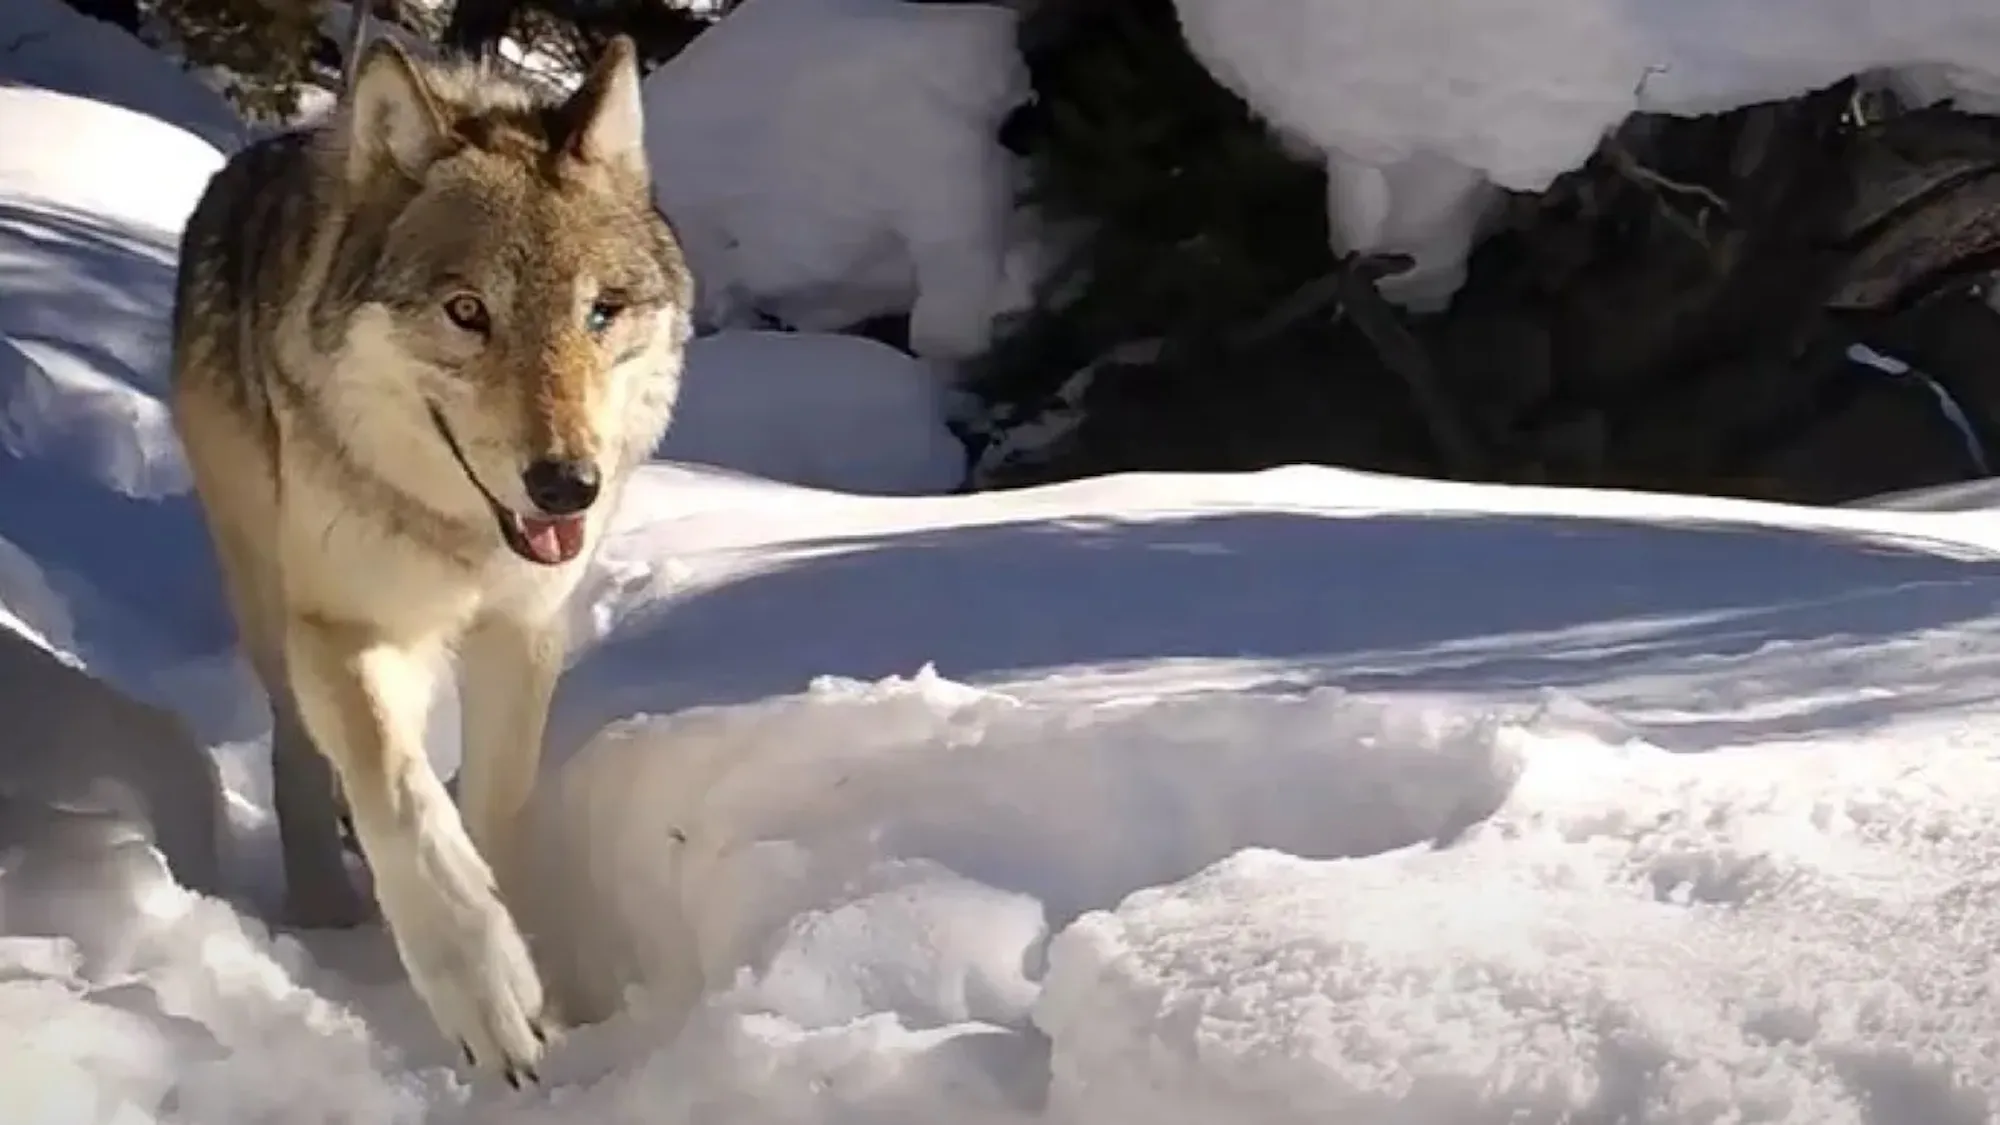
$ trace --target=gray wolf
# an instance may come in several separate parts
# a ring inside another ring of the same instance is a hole
[[[174,307],[171,407],[244,651],[272,702],[274,794],[291,920],[301,925],[357,925],[370,911],[348,878],[337,828],[342,799],[373,878],[373,900],[430,1015],[473,1063],[518,1085],[532,1080],[550,1029],[541,980],[504,897],[515,821],[532,792],[552,689],[567,655],[561,610],[594,553],[629,473],[662,438],[677,399],[694,285],[672,231],[652,205],[636,57],[630,40],[615,40],[572,95],[562,96],[469,60],[421,61],[381,38],[367,49],[335,110],[317,125],[263,139],[235,153],[208,184],[183,233]],[[441,657],[457,657],[465,757],[456,804],[429,766],[421,739]]]

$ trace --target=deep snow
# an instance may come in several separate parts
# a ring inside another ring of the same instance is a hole
[[[461,1085],[375,937],[322,935],[276,945],[221,905],[110,887],[70,903],[72,925],[119,958],[69,969],[55,944],[16,944],[6,986],[79,1030],[66,1048],[80,1084],[112,1086],[166,1120],[871,1121],[1561,1121],[1563,1112],[1702,1122],[1727,1109],[1778,1122],[1983,1121],[2000,1100],[2000,1027],[1983,980],[1994,933],[1996,628],[1990,515],[1836,512],[1433,486],[1316,469],[1227,478],[1127,477],[1003,495],[914,499],[846,497],[661,464],[642,478],[587,604],[604,622],[565,683],[549,783],[538,802],[540,877],[525,909],[559,985],[581,1011],[625,1009],[561,1045],[531,1096]],[[234,793],[245,847],[258,847],[254,782]]]
[[[2000,1110],[2000,1012],[1988,982],[2000,840],[2000,528],[1983,485],[1828,510],[1636,494],[1450,485],[1314,468],[1229,476],[1134,475],[998,494],[947,496],[951,452],[920,366],[859,341],[722,333],[699,343],[685,433],[640,475],[575,610],[580,645],[560,691],[536,822],[538,874],[521,906],[557,986],[578,1010],[608,1016],[558,1044],[538,1089],[519,1095],[466,1079],[422,1016],[379,932],[272,934],[259,919],[274,890],[258,702],[237,664],[159,397],[173,231],[218,153],[158,118],[33,90],[1,90],[0,186],[0,620],[36,674],[4,676],[6,710],[40,709],[0,750],[0,1081],[10,1122],[604,1122],[1329,1124],[1604,1121],[1974,1125]],[[229,830],[217,854],[222,898],[175,887],[146,834],[191,877],[203,787]],[[90,780],[145,776],[178,750],[195,756],[185,804]],[[456,723],[440,715],[432,755],[448,769]],[[137,152],[146,176],[105,174]]]

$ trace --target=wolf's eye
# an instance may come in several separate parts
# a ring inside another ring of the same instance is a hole
[[[452,324],[462,330],[483,335],[490,331],[490,317],[485,305],[478,297],[468,293],[459,293],[446,300],[443,306],[443,311]]]
[[[624,310],[624,305],[610,298],[600,298],[592,303],[586,314],[585,323],[586,329],[593,335],[602,334]]]

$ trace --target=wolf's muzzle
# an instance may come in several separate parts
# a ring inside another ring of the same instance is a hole
[[[566,512],[552,512],[544,518],[518,515],[498,500],[475,473],[437,404],[425,402],[431,421],[464,475],[491,510],[503,542],[520,558],[540,565],[557,566],[581,556],[585,543],[586,527],[581,511],[596,499],[599,487],[595,465],[580,463],[589,470],[587,476],[570,471],[557,483],[558,501],[575,501],[580,495],[584,501]],[[531,488],[531,500],[548,512],[550,507],[542,497],[534,496]]]

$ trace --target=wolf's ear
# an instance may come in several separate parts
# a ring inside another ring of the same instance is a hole
[[[644,146],[643,109],[636,49],[629,36],[613,37],[587,77],[565,105],[565,116],[570,124],[567,148],[580,161],[618,168],[644,182],[650,178]]]
[[[411,175],[420,174],[444,147],[446,127],[432,95],[405,51],[387,36],[371,42],[357,68],[353,87],[346,93],[347,171],[350,182],[361,182],[387,163]]]

